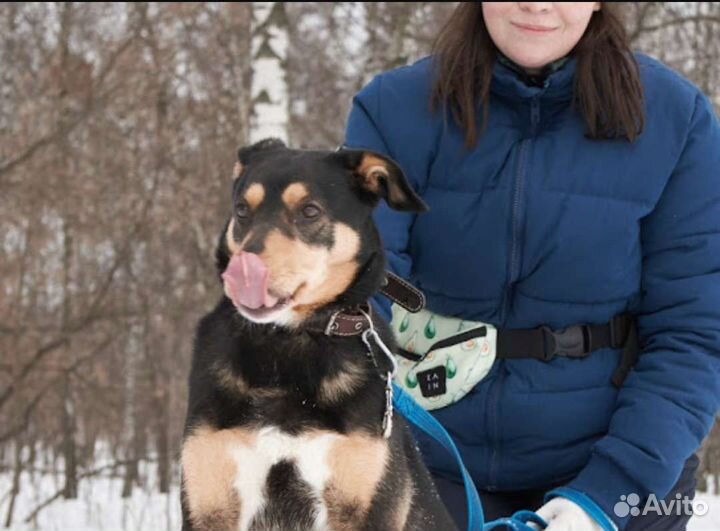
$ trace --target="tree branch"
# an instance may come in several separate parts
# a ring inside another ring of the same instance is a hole
[[[661,22],[660,23],[648,26],[640,26],[633,32],[632,39],[638,38],[642,34],[656,31],[673,26],[683,25],[692,22],[707,22],[720,24],[720,16],[712,15],[694,15],[690,16],[672,19]]]
[[[24,519],[24,523],[30,523],[39,513],[41,511],[62,496],[65,490],[63,487],[48,498],[35,507],[31,513]],[[78,476],[78,480],[84,479],[98,475],[107,470],[125,466],[131,463],[131,461],[118,461],[83,473]]]
[[[9,172],[32,157],[37,151],[61,138],[67,137],[74,129],[88,118],[92,113],[93,108],[96,107],[96,102],[90,100],[87,105],[76,113],[73,119],[61,124],[54,130],[32,143],[17,155],[11,159],[0,164],[0,177]],[[96,84],[101,87],[106,78],[114,67],[118,59],[138,37],[139,29],[135,33],[121,43],[109,56],[107,60],[98,74]]]
[[[109,335],[94,348],[92,352],[76,360],[70,365],[64,368],[60,376],[53,379],[37,393],[27,405],[22,415],[22,420],[13,427],[0,434],[0,444],[14,437],[26,429],[29,424],[32,413],[44,396],[65,374],[73,372],[84,363],[89,360],[104,352],[106,348],[115,338],[115,336]],[[11,384],[11,392],[13,386]]]

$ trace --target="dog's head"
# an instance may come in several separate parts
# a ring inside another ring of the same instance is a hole
[[[240,150],[235,168],[232,195],[233,212],[221,235],[217,251],[217,266],[222,275],[225,293],[244,317],[254,322],[296,326],[319,310],[339,301],[362,302],[354,299],[370,297],[380,285],[385,263],[381,242],[372,220],[372,212],[382,198],[396,210],[420,212],[428,209],[409,185],[401,169],[394,161],[380,154],[359,150],[317,151],[288,149],[280,140],[268,139]],[[360,283],[364,286],[348,296]]]

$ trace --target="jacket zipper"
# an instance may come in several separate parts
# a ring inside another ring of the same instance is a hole
[[[511,223],[511,245],[508,270],[508,279],[500,311],[499,319],[501,326],[505,324],[514,289],[514,284],[519,276],[519,253],[522,224],[524,217],[522,207],[526,166],[527,149],[537,132],[540,120],[539,97],[532,97],[530,109],[531,129],[531,137],[521,140],[518,155],[518,165],[513,185],[513,201]]]
[[[539,97],[535,96],[531,101],[530,111],[531,127],[531,137],[522,140],[518,151],[518,165],[514,180],[512,213],[511,246],[508,275],[508,284],[505,291],[500,313],[500,321],[502,327],[505,323],[514,290],[514,283],[518,279],[520,271],[520,239],[524,215],[522,207],[522,201],[524,194],[524,181],[527,152],[530,144],[537,133],[540,121]],[[499,397],[501,385],[505,375],[502,360],[499,359],[496,378],[488,392],[486,423],[486,427],[488,434],[488,441],[491,451],[487,475],[486,489],[492,491],[497,489],[496,480],[500,472],[498,460],[499,422]]]
[[[531,99],[531,114],[532,136],[534,137],[537,133],[538,128],[540,120],[539,98],[540,97],[536,96]]]

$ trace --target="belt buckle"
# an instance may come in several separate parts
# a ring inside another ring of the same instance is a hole
[[[585,326],[577,325],[558,330],[553,330],[546,326],[540,327],[543,333],[545,353],[543,360],[548,361],[552,360],[555,356],[559,355],[572,358],[580,358],[585,356],[586,352],[586,335],[584,331]]]

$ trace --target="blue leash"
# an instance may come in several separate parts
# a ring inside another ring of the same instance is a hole
[[[413,398],[400,387],[392,381],[397,371],[397,363],[394,356],[373,328],[371,317],[363,311],[371,327],[362,333],[362,339],[368,349],[368,353],[374,360],[372,347],[368,338],[373,338],[392,364],[392,370],[387,373],[386,388],[386,408],[383,420],[384,437],[388,437],[392,429],[392,408],[397,409],[407,420],[443,446],[455,459],[461,470],[467,498],[468,531],[504,531],[530,531],[543,530],[548,527],[547,522],[533,511],[524,510],[518,511],[511,516],[485,523],[484,514],[480,497],[470,475],[454,442],[442,425],[429,413],[415,402]],[[552,496],[562,496],[571,500],[584,509],[599,523],[605,531],[618,531],[616,526],[589,497],[582,493],[565,488],[558,488],[546,494],[546,501]],[[537,528],[531,527],[530,523],[537,524]]]
[[[392,380],[397,372],[397,363],[393,354],[374,329],[371,317],[363,311],[371,327],[362,333],[362,339],[366,346],[370,357],[374,359],[373,350],[369,340],[371,336],[378,346],[384,353],[392,365],[392,370],[387,373],[386,388],[386,407],[383,419],[383,427],[384,437],[389,437],[392,427],[392,408],[396,409],[410,422],[443,446],[446,450],[453,455],[461,470],[466,491],[468,520],[468,531],[510,530],[515,531],[537,531],[527,523],[536,523],[540,529],[546,529],[547,523],[533,511],[519,511],[508,518],[502,518],[486,524],[481,501],[477,490],[457,448],[450,436],[440,423],[429,413],[416,403],[412,397],[396,384]]]
[[[502,518],[485,524],[482,505],[479,495],[470,475],[465,466],[461,456],[451,437],[438,421],[429,413],[417,404],[412,397],[393,382],[393,405],[407,420],[443,446],[447,451],[453,455],[461,470],[467,498],[468,526],[468,531],[510,530],[515,531],[536,531],[527,524],[531,522],[536,524],[542,529],[547,528],[547,523],[533,511],[519,511],[507,518]]]

